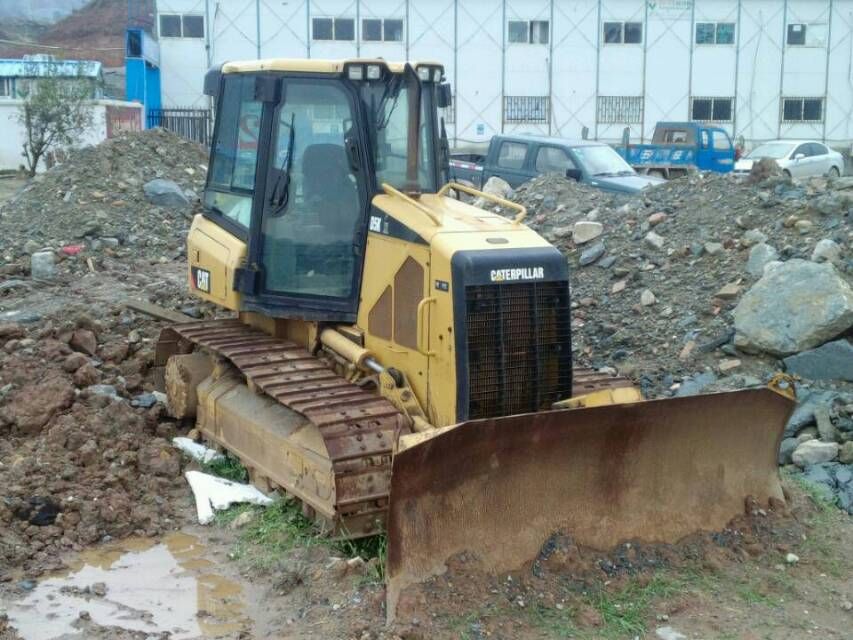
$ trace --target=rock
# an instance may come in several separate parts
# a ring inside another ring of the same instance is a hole
[[[800,444],[796,438],[784,438],[781,443],[778,458],[778,465],[783,466],[792,463],[792,455],[797,446]]]
[[[747,181],[752,184],[762,183],[772,177],[781,177],[782,173],[781,169],[774,159],[768,158],[763,158],[754,163],[750,171]]]
[[[100,453],[96,442],[94,439],[90,439],[77,450],[80,462],[83,466],[90,467],[97,463],[100,457]]]
[[[796,554],[792,553],[788,553],[785,558],[786,563],[790,565],[792,565],[798,563],[800,559]]]
[[[666,221],[667,217],[665,213],[661,212],[657,212],[652,214],[648,218],[648,223],[652,226],[656,226]]]
[[[97,351],[97,339],[95,335],[92,331],[85,329],[76,329],[73,333],[68,345],[75,351],[91,356],[95,355]]]
[[[665,626],[656,628],[655,633],[656,637],[660,640],[687,640],[688,637],[669,626]]]
[[[25,335],[25,329],[16,323],[0,323],[0,340],[7,340],[21,338]]]
[[[583,251],[579,259],[580,266],[587,266],[595,262],[605,253],[606,249],[603,242],[598,242]]]
[[[180,454],[174,449],[166,445],[159,445],[155,443],[139,451],[139,465],[140,471],[158,476],[169,477],[177,477],[180,473],[181,461]]]
[[[742,363],[740,359],[734,358],[729,359],[725,359],[720,361],[718,365],[720,372],[725,373],[740,367]]]
[[[55,257],[52,251],[40,251],[31,255],[30,270],[31,277],[35,279],[46,280],[50,280],[54,278],[55,274]]]
[[[25,385],[15,395],[8,408],[8,412],[13,422],[22,433],[33,434],[38,433],[56,414],[67,409],[73,404],[75,396],[74,389],[69,380],[64,375],[50,375],[43,380]]]
[[[784,359],[785,368],[789,373],[811,380],[844,380],[853,382],[853,344],[843,339],[827,343],[819,347],[790,356]]]
[[[33,240],[29,238],[24,244],[22,249],[25,254],[30,255],[38,252],[41,247],[41,245]]]
[[[815,262],[829,262],[835,264],[841,263],[841,248],[837,243],[830,239],[821,239],[816,245],[812,253],[811,260]]]
[[[73,373],[83,366],[89,363],[89,359],[83,353],[75,352],[67,356],[63,362],[62,366],[63,370],[69,373]]]
[[[579,221],[574,224],[572,235],[573,242],[578,245],[586,243],[600,236],[603,232],[603,226],[600,222],[584,221]]]
[[[239,529],[247,525],[252,522],[255,518],[255,512],[251,510],[248,510],[241,513],[229,523],[229,528],[234,530]]]
[[[741,288],[738,283],[728,283],[725,285],[715,293],[715,297],[725,300],[735,298],[740,292]]]
[[[796,434],[806,426],[815,422],[815,413],[823,407],[831,407],[838,395],[836,392],[825,391],[798,390],[798,404],[786,425],[785,432],[785,437],[790,437]]]
[[[148,182],[143,185],[143,189],[146,199],[152,204],[156,206],[175,208],[189,207],[190,203],[183,190],[178,184],[171,180],[158,178]]]
[[[118,395],[117,390],[114,385],[101,384],[97,384],[86,388],[87,393],[92,396],[100,396],[108,398],[112,400],[121,400],[120,396]]]
[[[766,265],[777,260],[779,256],[777,250],[773,247],[762,242],[755,245],[751,248],[746,268],[748,273],[757,277],[762,277]]]
[[[800,444],[792,454],[792,459],[793,463],[802,468],[815,464],[832,461],[837,457],[839,449],[838,443],[829,443],[816,440],[809,440]]]
[[[813,227],[813,223],[810,221],[801,219],[796,222],[794,226],[801,235],[806,235],[811,231]]]
[[[842,444],[839,448],[838,457],[838,461],[842,464],[849,465],[853,465],[853,441],[849,441]]]
[[[723,251],[724,247],[721,243],[713,242],[707,242],[703,247],[705,252],[712,256],[716,255]]]
[[[744,294],[734,311],[735,327],[735,346],[749,352],[764,351],[773,355],[785,356],[817,346],[853,327],[853,288],[843,280],[833,266],[795,259],[768,267],[762,278]]]
[[[620,280],[613,284],[611,289],[611,293],[618,293],[626,289],[627,283],[625,280]]]
[[[652,231],[649,231],[644,238],[644,242],[650,247],[660,250],[663,246],[665,242],[664,238],[658,234]]]
[[[640,298],[640,304],[643,306],[650,306],[656,303],[657,299],[652,291],[648,289],[642,291]]]
[[[101,379],[101,372],[89,362],[77,369],[73,376],[74,383],[79,387],[88,387],[99,383]]]
[[[708,371],[683,381],[676,393],[676,397],[683,397],[697,395],[704,389],[717,381],[717,377],[712,371]]]
[[[757,229],[750,229],[741,237],[741,244],[747,247],[750,247],[757,244],[765,243],[768,238],[766,234]]]

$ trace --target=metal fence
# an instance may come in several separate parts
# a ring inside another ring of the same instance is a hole
[[[549,96],[504,96],[504,123],[548,123],[550,118],[550,101]]]
[[[213,124],[212,114],[210,110],[206,109],[176,108],[150,110],[147,120],[147,128],[153,128],[160,127],[205,146],[210,146],[212,136]]]

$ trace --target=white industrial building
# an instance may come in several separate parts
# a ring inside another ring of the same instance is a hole
[[[454,107],[446,115],[449,135],[458,143],[483,140],[498,132],[533,133],[579,138],[585,126],[590,138],[617,141],[628,126],[634,141],[649,140],[656,121],[693,119],[717,123],[748,143],[780,137],[817,138],[846,149],[853,139],[853,0],[157,0],[163,107],[206,107],[201,83],[207,67],[227,60],[276,57],[422,59],[443,62],[455,96]]]

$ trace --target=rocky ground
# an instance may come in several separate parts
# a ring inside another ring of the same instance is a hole
[[[0,221],[0,612],[27,597],[40,579],[102,548],[114,562],[138,538],[165,545],[174,531],[191,532],[208,551],[182,568],[202,584],[219,574],[238,586],[226,599],[243,607],[233,628],[208,624],[217,614],[200,607],[203,634],[235,638],[508,638],[843,638],[853,623],[853,528],[840,507],[850,510],[853,414],[848,336],[853,305],[844,288],[851,282],[850,185],[844,181],[791,184],[771,176],[749,185],[718,177],[694,176],[666,184],[638,198],[621,199],[553,177],[540,178],[513,194],[529,207],[531,224],[563,250],[573,269],[574,325],[578,360],[597,367],[610,367],[635,379],[649,397],[764,384],[777,369],[795,373],[801,401],[780,451],[789,505],[752,505],[723,532],[697,535],[675,546],[624,545],[606,554],[578,548],[568,536],[554,535],[534,564],[510,575],[488,576],[473,560],[461,557],[448,574],[425,585],[395,628],[384,628],[381,539],[350,546],[317,539],[292,503],[229,511],[208,528],[196,527],[190,494],[181,473],[188,465],[170,445],[169,438],[190,428],[169,418],[151,377],[153,346],[162,323],[126,307],[129,300],[143,300],[199,318],[215,311],[187,296],[183,240],[204,179],[205,152],[162,131],[132,135],[87,150],[25,185],[0,180]],[[103,589],[89,584],[73,637],[134,638],[166,637],[93,621]],[[802,297],[786,311],[783,293],[801,289],[828,302],[791,322]],[[0,614],[0,639],[21,637]],[[775,256],[783,264],[758,265]]]

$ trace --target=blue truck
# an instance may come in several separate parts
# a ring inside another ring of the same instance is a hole
[[[623,135],[622,144],[616,147],[616,151],[639,173],[668,179],[685,175],[690,167],[700,170],[727,173],[733,170],[735,159],[735,148],[730,137],[724,129],[695,122],[657,122],[651,143],[645,144],[629,144],[628,128]]]

